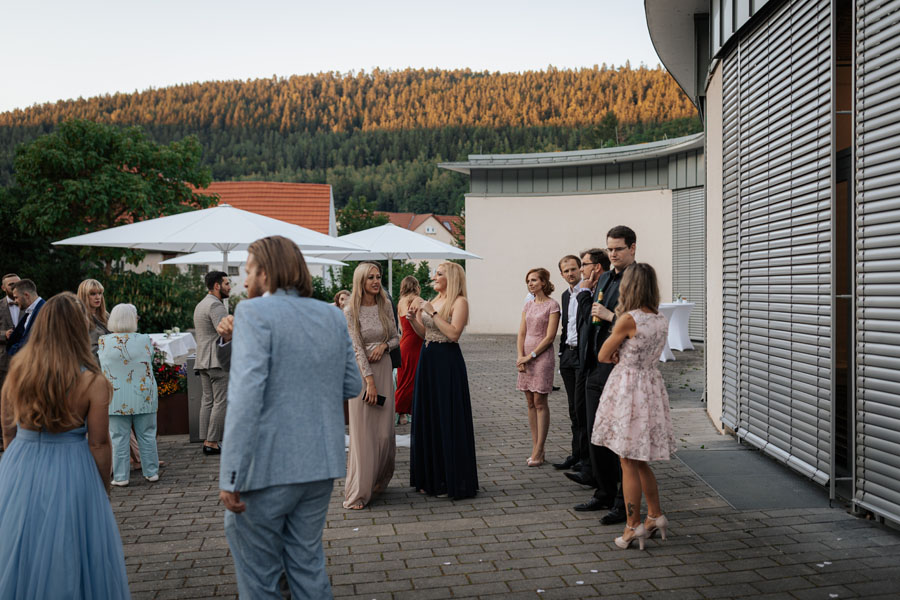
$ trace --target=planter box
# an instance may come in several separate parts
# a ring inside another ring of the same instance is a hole
[[[157,422],[159,435],[184,435],[189,433],[188,406],[188,396],[186,392],[179,392],[159,397],[158,404]]]

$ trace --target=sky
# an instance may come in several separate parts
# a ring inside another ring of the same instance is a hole
[[[0,112],[56,100],[144,90],[197,81],[247,79],[335,71],[417,68],[465,68],[506,72],[545,69],[549,64],[561,69],[607,64],[657,65],[659,61],[647,34],[642,0],[561,0],[556,3],[528,0],[459,0],[449,3],[426,0],[331,0],[239,0],[146,0],[142,1],[50,0],[29,2],[4,0],[0,4]]]

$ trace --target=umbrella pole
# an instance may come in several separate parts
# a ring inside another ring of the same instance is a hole
[[[392,264],[393,262],[392,255],[388,255],[389,279],[389,286],[388,293],[391,297],[393,294],[393,288],[392,283],[393,275]]]
[[[228,254],[228,250],[223,250],[222,253],[222,268],[221,270],[227,274],[228,273],[227,264]]]

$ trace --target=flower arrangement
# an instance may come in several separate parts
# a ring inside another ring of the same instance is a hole
[[[154,375],[157,382],[158,395],[163,396],[172,394],[186,390],[187,379],[184,366],[173,365],[166,362],[166,355],[154,343],[153,366]]]

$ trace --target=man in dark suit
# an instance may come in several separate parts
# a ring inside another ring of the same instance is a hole
[[[589,443],[591,432],[588,426],[586,399],[586,379],[596,364],[596,356],[592,362],[589,352],[590,337],[593,333],[591,321],[591,306],[593,293],[599,279],[609,268],[609,260],[604,251],[598,248],[582,251],[581,266],[582,281],[579,285],[579,292],[576,296],[576,322],[575,327],[578,333],[578,358],[579,368],[576,372],[575,397],[577,425],[583,445],[581,462],[575,465],[575,473],[566,473],[566,477],[580,484],[596,488],[597,482],[593,475],[589,450]],[[591,511],[608,508],[609,502],[601,493],[598,496],[575,506],[576,511]]]
[[[11,273],[3,276],[0,282],[3,298],[0,302],[0,388],[2,385],[8,371],[10,357],[7,353],[8,338],[12,336],[19,319],[20,310],[14,299],[14,284],[20,280],[17,275]]]
[[[592,321],[597,318],[597,324],[585,328],[581,341],[584,347],[582,368],[585,372],[585,398],[588,436],[592,431],[596,412],[602,391],[615,364],[597,362],[597,353],[610,334],[616,317],[614,311],[619,299],[619,288],[624,270],[634,262],[636,250],[636,236],[633,230],[625,226],[616,226],[607,233],[607,251],[612,269],[600,277],[593,291],[591,310]],[[607,503],[612,505],[610,512],[601,519],[601,524],[608,525],[625,522],[626,516],[621,487],[621,472],[618,456],[607,448],[589,444],[592,474],[598,485],[593,498],[588,503],[598,504]]]
[[[577,320],[577,295],[582,292],[589,292],[588,288],[581,287],[582,281],[582,261],[578,256],[567,255],[558,262],[561,276],[570,286],[562,293],[561,312],[561,331],[559,351],[559,370],[566,390],[572,434],[571,454],[561,463],[552,465],[557,469],[563,470],[576,468],[586,460],[588,455],[588,442],[584,429],[584,415],[583,394],[577,394],[577,375],[579,368]]]
[[[7,354],[13,357],[27,342],[33,324],[44,302],[37,292],[35,283],[27,278],[16,282],[14,289],[14,299],[20,310],[19,321],[7,342]]]

